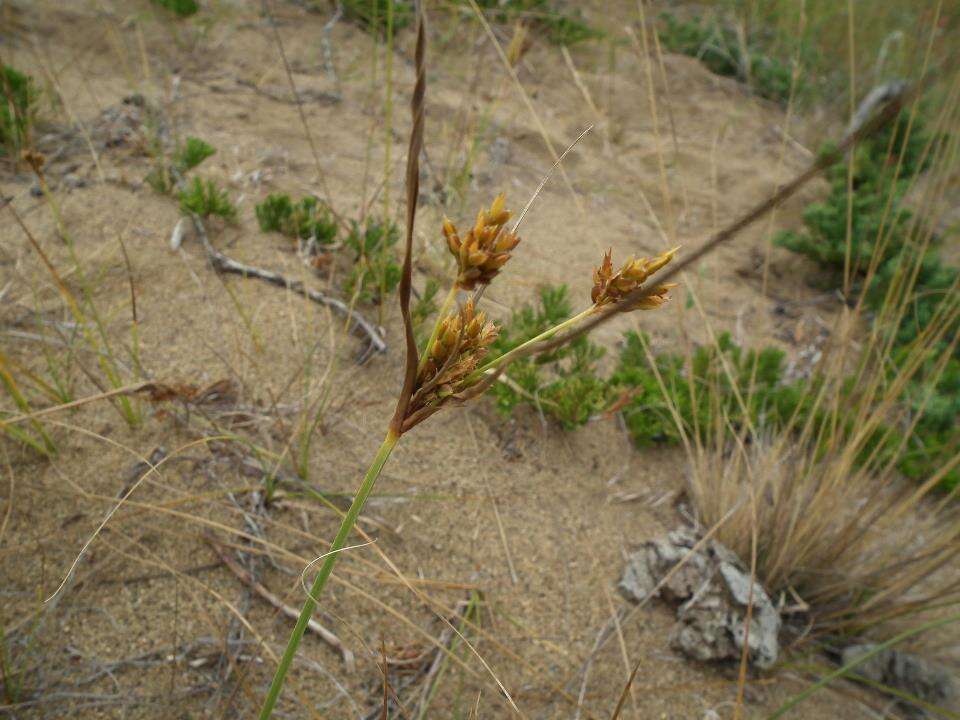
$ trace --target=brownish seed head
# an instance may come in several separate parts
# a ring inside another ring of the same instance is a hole
[[[487,322],[484,312],[476,312],[472,299],[468,300],[463,308],[443,318],[435,340],[426,351],[427,357],[418,375],[414,410],[433,404],[465,388],[463,382],[478,366],[497,336],[497,328],[493,323]]]
[[[629,258],[617,272],[613,271],[611,250],[606,251],[600,266],[594,269],[591,299],[596,307],[618,302],[631,293],[641,288],[647,279],[670,262],[679,248],[675,248],[651,258]],[[668,292],[676,284],[662,284],[654,287],[650,294],[640,300],[636,306],[637,309],[652,309],[658,307],[668,300]]]
[[[33,150],[28,149],[21,152],[21,160],[31,167],[31,168],[38,176],[42,175],[45,158],[43,154]]]
[[[501,193],[495,199],[488,210],[480,210],[475,224],[462,238],[453,222],[445,218],[443,224],[443,234],[451,254],[457,259],[458,269],[457,286],[466,290],[471,290],[478,286],[490,283],[511,256],[511,252],[520,242],[519,236],[503,228],[513,214],[505,208],[505,196]]]

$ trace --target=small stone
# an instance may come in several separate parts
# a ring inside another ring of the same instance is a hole
[[[629,558],[619,585],[620,592],[630,600],[642,602],[662,583],[659,593],[667,601],[678,605],[677,622],[670,634],[670,645],[689,657],[702,661],[723,660],[738,660],[746,644],[750,662],[758,668],[767,669],[776,662],[779,652],[780,615],[764,589],[754,580],[734,553],[716,541],[705,543],[694,552],[699,539],[691,529],[681,528],[653,541]],[[749,626],[746,622],[748,605],[751,609]]]
[[[74,189],[84,187],[87,185],[87,181],[83,178],[73,173],[67,173],[63,178],[63,183],[67,188]]]
[[[907,693],[935,706],[948,707],[959,700],[960,691],[950,672],[919,656],[892,648],[887,648],[870,657],[855,668],[850,675],[859,676],[874,683]],[[875,644],[866,643],[849,646],[843,650],[841,663],[845,666],[877,648]],[[908,703],[897,703],[903,711],[915,717],[926,717],[924,711]]]
[[[632,555],[628,560],[623,576],[618,586],[619,591],[623,594],[626,599],[636,602],[643,602],[653,590],[656,584],[648,569],[646,553],[642,551]]]

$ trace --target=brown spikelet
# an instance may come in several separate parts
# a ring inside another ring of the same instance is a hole
[[[472,299],[468,300],[463,308],[441,319],[436,338],[426,352],[426,358],[417,376],[416,389],[410,405],[408,416],[422,416],[425,411],[429,412],[437,409],[448,398],[466,388],[465,380],[479,366],[498,334],[496,326],[487,320],[483,312],[476,312]]]
[[[480,210],[475,225],[462,238],[453,222],[448,219],[444,219],[442,231],[451,254],[456,258],[458,265],[457,285],[462,289],[471,290],[477,286],[490,283],[511,256],[511,252],[520,242],[519,236],[503,228],[513,214],[505,208],[505,196],[501,194],[496,197],[488,210]]]
[[[606,251],[600,266],[594,269],[591,299],[596,307],[618,302],[631,293],[640,289],[647,280],[671,261],[679,248],[675,248],[651,258],[629,258],[617,272],[613,271],[611,250]],[[655,287],[635,305],[637,309],[652,309],[658,307],[668,300],[668,291],[676,284],[662,284]]]

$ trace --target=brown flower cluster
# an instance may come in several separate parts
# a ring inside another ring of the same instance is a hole
[[[496,326],[486,320],[484,312],[475,312],[473,301],[469,299],[462,309],[441,319],[436,338],[426,351],[427,355],[417,377],[417,390],[412,403],[414,410],[430,406],[463,389],[463,380],[477,368],[498,334]]]
[[[511,256],[511,252],[520,242],[519,236],[503,229],[513,213],[505,209],[505,196],[501,194],[495,198],[489,210],[480,210],[475,225],[461,238],[455,225],[448,219],[444,218],[443,233],[451,253],[457,260],[459,270],[456,283],[459,287],[466,290],[473,290],[476,286],[490,283]]]
[[[613,272],[612,259],[612,250],[607,251],[600,266],[594,269],[591,298],[596,307],[618,302],[631,293],[641,288],[647,279],[670,262],[679,248],[675,248],[651,258],[629,258],[617,272]],[[660,306],[668,300],[668,291],[677,285],[672,283],[654,286],[650,294],[640,300],[636,305],[636,309],[652,309]]]

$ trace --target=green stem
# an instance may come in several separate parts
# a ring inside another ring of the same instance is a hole
[[[940,618],[907,630],[884,642],[876,645],[873,649],[861,655],[834,671],[826,675],[802,692],[796,695],[785,703],[767,718],[769,720],[776,720],[784,715],[791,709],[812,695],[833,680],[847,675],[858,666],[885,650],[896,645],[905,640],[929,630],[960,621],[960,613]]]
[[[429,356],[429,351],[432,345],[438,336],[441,322],[447,315],[457,296],[458,286],[454,283],[442,304],[438,313],[431,335],[423,349],[418,366],[418,372],[422,370]]]
[[[268,720],[271,716],[282,689],[285,678],[296,654],[301,640],[318,600],[331,573],[339,552],[344,546],[368,497],[373,489],[377,479],[399,438],[391,429],[379,449],[363,480],[351,505],[344,516],[339,530],[315,579],[276,671],[259,716],[260,720]]]
[[[488,371],[510,362],[527,348],[535,344],[549,339],[561,331],[579,322],[595,311],[596,306],[591,306],[583,311],[519,345],[506,353],[488,362],[473,372],[464,383],[470,384],[478,380]]]

